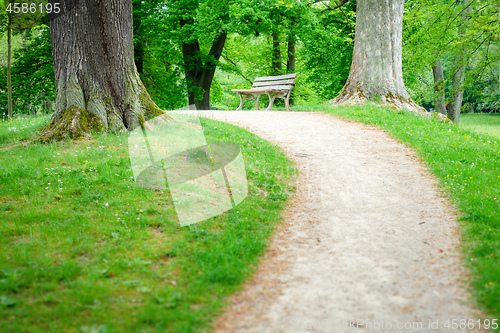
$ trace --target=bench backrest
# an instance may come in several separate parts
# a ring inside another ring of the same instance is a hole
[[[276,86],[282,89],[286,89],[291,90],[298,74],[294,73],[294,74],[281,75],[277,76],[259,77],[255,78],[254,82],[252,86],[253,88],[264,87],[272,87]]]

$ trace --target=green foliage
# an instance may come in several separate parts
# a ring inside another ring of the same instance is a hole
[[[145,86],[153,101],[162,109],[171,110],[179,108],[185,105],[186,99],[186,92],[185,87],[183,84],[181,69],[170,64],[164,61],[160,58],[156,58],[154,53],[148,53],[145,55],[144,70],[141,79]]]
[[[12,68],[13,109],[15,114],[33,114],[42,111],[49,111],[51,103],[55,99],[54,78],[51,47],[49,30],[47,26],[41,25],[31,30],[26,36],[26,45],[13,53],[14,62]],[[7,95],[3,93],[0,96],[0,117],[4,117],[7,113]],[[6,77],[7,71],[5,67],[0,69],[0,91],[6,91]]]
[[[168,48],[161,37],[166,27],[163,25],[158,17],[162,15],[161,1],[148,1],[134,0],[133,3],[134,42],[135,58],[141,79],[154,102],[161,108],[171,110],[183,107],[186,103],[187,94],[182,71],[178,65],[182,59],[178,49],[171,43]]]
[[[254,271],[293,189],[289,183],[298,173],[292,164],[277,147],[237,127],[209,120],[202,120],[208,142],[232,142],[241,146],[249,183],[249,196],[238,206],[224,214],[189,227],[180,228],[169,194],[140,188],[134,183],[127,148],[127,135],[93,136],[92,141],[69,141],[48,145],[32,144],[0,151],[0,263],[0,327],[7,332],[30,331],[186,332],[207,331],[212,320],[221,310],[227,296],[240,288],[243,281]],[[0,122],[0,133],[4,133],[4,126],[20,126],[15,119],[13,123]]]
[[[327,11],[323,14],[321,13],[325,8],[322,6],[315,6],[309,15],[307,20],[301,21],[298,27],[298,34],[303,45],[303,68],[307,76],[306,82],[324,99],[332,99],[341,91],[349,75],[354,43],[354,31],[351,26],[346,23],[344,18],[339,11]],[[355,2],[347,5],[343,8],[353,24],[355,21]]]
[[[431,69],[437,59],[442,59],[445,78],[446,90],[449,94],[452,89],[451,79],[458,68],[462,63],[457,60],[463,57],[466,65],[466,74],[464,88],[464,111],[471,106],[478,111],[499,112],[500,110],[495,102],[498,92],[498,80],[492,80],[492,76],[498,78],[500,74],[500,22],[498,18],[500,14],[500,0],[482,0],[469,2],[472,12],[466,13],[467,5],[455,2],[436,0],[412,0],[405,3],[403,42],[403,67],[405,83],[412,98],[431,107],[433,102],[433,79]]]

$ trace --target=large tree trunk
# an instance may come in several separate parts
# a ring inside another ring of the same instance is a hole
[[[11,78],[11,68],[12,46],[11,40],[12,32],[12,13],[8,12],[7,16],[8,14],[7,36],[8,41],[7,68],[7,79],[8,101],[8,119],[12,119],[13,115],[12,89]]]
[[[103,131],[121,131],[133,129],[148,119],[163,113],[151,99],[140,79],[134,62],[132,20],[132,2],[119,0],[81,0],[76,3],[66,1],[60,3],[62,13],[50,15],[50,26],[56,90],[55,112],[50,122],[42,131],[38,139],[43,142],[70,137],[88,136],[91,129]]]
[[[454,73],[452,79],[452,89],[450,101],[449,105],[448,116],[450,120],[457,124],[459,123],[463,99],[463,92],[464,94],[463,85],[465,76],[466,58],[466,52],[465,47],[461,52],[459,56],[455,58],[454,63]],[[463,12],[465,18],[468,13],[472,12],[472,8],[468,7]],[[464,36],[465,30],[462,25],[459,30],[459,36]],[[463,4],[466,5],[469,3],[469,0],[463,0]]]
[[[273,37],[272,60],[272,73],[273,75],[277,75],[281,74],[282,70],[282,62],[281,51],[280,46],[279,33],[275,32],[273,32],[272,37]]]
[[[184,67],[188,88],[188,95],[190,108],[194,108],[198,110],[210,110],[210,89],[216,69],[226,41],[227,33],[223,32],[213,41],[209,55],[205,57],[201,54],[199,43],[196,39],[189,43],[183,42],[182,47],[184,62]],[[181,27],[189,23],[181,19],[180,23]]]
[[[445,103],[445,94],[444,75],[440,59],[438,59],[433,67],[432,67],[434,79],[434,87],[435,95],[434,97],[435,111],[445,115],[447,114]]]
[[[363,0],[357,2],[356,29],[353,57],[349,77],[342,91],[332,102],[340,104],[361,104],[368,100],[379,100],[385,104],[390,104],[399,109],[407,109],[415,111],[426,111],[412,101],[405,88],[402,75],[402,32],[404,0]]]

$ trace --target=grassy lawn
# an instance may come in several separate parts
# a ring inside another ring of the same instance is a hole
[[[51,144],[13,145],[31,137],[48,118],[0,122],[0,332],[191,332],[208,330],[212,319],[221,309],[227,296],[240,288],[242,282],[255,269],[272,232],[280,221],[280,213],[293,189],[292,183],[297,172],[294,166],[277,147],[238,127],[206,119],[202,120],[207,141],[226,141],[242,146],[249,183],[249,195],[240,205],[224,214],[188,227],[180,227],[170,197],[165,193],[136,187],[132,177],[126,135],[98,135],[89,140]]]
[[[397,112],[389,109],[373,106],[354,107],[350,108],[322,106],[310,108],[312,110],[322,110],[333,115],[378,126],[400,141],[413,147],[426,162],[431,171],[436,175],[444,192],[451,197],[461,214],[460,225],[463,242],[464,256],[472,274],[472,290],[481,308],[494,318],[500,318],[500,138],[481,134],[469,129],[439,122],[403,111]],[[462,119],[465,123],[470,118],[466,116]]]
[[[189,227],[180,228],[170,198],[163,193],[139,188],[133,182],[125,135],[94,136],[92,140],[44,145],[12,146],[32,137],[35,130],[49,119],[45,118],[31,121],[19,119],[12,123],[0,122],[0,272],[0,325],[3,331],[128,332],[190,332],[208,330],[211,321],[224,304],[225,297],[236,290],[255,268],[292,190],[291,183],[297,171],[279,149],[240,128],[206,119],[202,121],[208,141],[228,141],[242,145],[249,182],[249,197],[236,208],[222,215]],[[346,108],[322,106],[309,107],[311,111],[325,111],[333,115],[378,126],[399,140],[414,147],[440,181],[443,191],[453,199],[461,214],[460,223],[463,241],[464,256],[472,274],[472,289],[481,308],[495,319],[500,317],[500,139],[465,128],[471,124],[479,125],[480,115],[464,115],[460,128],[408,113],[372,106]]]
[[[470,129],[480,133],[489,134],[500,138],[500,114],[462,114],[460,117],[460,127]]]
[[[35,131],[50,121],[50,116],[40,116],[42,117],[31,118],[33,117],[25,118],[16,118],[11,121],[5,121],[0,118],[0,149],[17,144],[30,139]]]

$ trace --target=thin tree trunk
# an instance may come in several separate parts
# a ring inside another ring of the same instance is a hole
[[[295,50],[296,43],[295,36],[294,34],[290,34],[288,41],[287,49],[288,49],[287,69],[287,73],[294,73],[295,71],[296,57],[296,48]],[[290,97],[289,102],[290,105],[294,105],[294,100],[295,99],[291,98]],[[293,98],[293,90],[292,92],[292,96]]]
[[[461,51],[459,56],[455,58],[454,63],[455,70],[452,79],[452,92],[449,106],[448,115],[449,119],[453,121],[456,125],[459,123],[463,99],[463,92],[464,94],[463,86],[465,75],[466,61],[467,63],[466,55],[466,51],[464,47]],[[459,37],[465,35],[465,28],[462,26],[459,30]],[[465,20],[465,15],[472,12],[471,8],[468,6],[464,12],[464,22]],[[469,0],[463,0],[463,5],[467,5],[469,2]]]
[[[340,104],[361,104],[368,100],[379,100],[384,104],[391,104],[399,109],[407,109],[417,111],[426,111],[412,101],[404,85],[402,74],[402,32],[404,0],[363,0],[357,2],[356,29],[353,57],[349,77],[342,91],[332,102]]]
[[[71,137],[88,136],[91,129],[103,131],[121,131],[130,130],[142,124],[148,119],[165,113],[154,104],[139,77],[134,61],[132,23],[132,1],[110,0],[105,1],[89,0],[80,0],[76,5],[71,2],[60,2],[61,14],[51,14],[49,23],[51,36],[56,90],[55,111],[50,123],[42,130],[39,140],[45,142]]]
[[[450,120],[457,124],[459,123],[463,99],[463,85],[465,74],[465,64],[461,65],[459,64],[457,69],[452,78],[452,94],[449,105],[448,116]],[[463,54],[455,59],[455,63],[463,63],[465,58]]]
[[[280,44],[279,33],[273,32],[272,36],[273,38],[272,60],[272,69],[273,75],[277,75],[281,74],[282,70],[282,59],[281,55]]]
[[[432,67],[434,78],[434,87],[435,95],[434,97],[435,111],[445,115],[447,114],[445,103],[445,92],[444,79],[444,75],[440,59],[437,59],[436,64]]]
[[[11,43],[12,27],[12,13],[10,12],[9,11],[8,16],[7,36],[8,42],[7,67],[7,79],[8,101],[8,120],[12,119],[13,115],[13,106],[12,95],[11,72],[11,67],[12,47]]]

